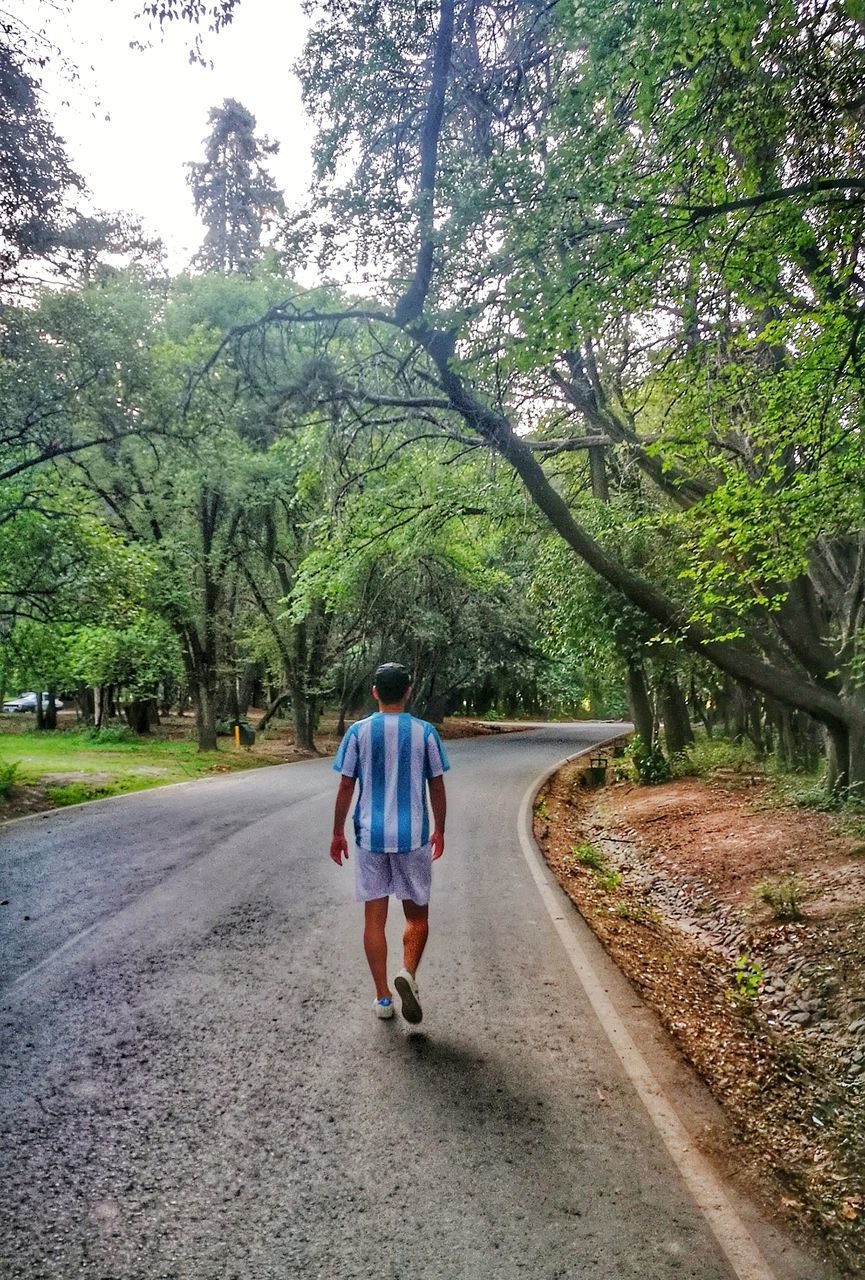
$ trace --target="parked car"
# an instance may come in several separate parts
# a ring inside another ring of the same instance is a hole
[[[13,699],[6,700],[2,703],[4,712],[35,712],[37,705],[37,694],[33,692],[23,692]],[[42,706],[44,711],[48,706],[48,693],[42,692]],[[65,705],[59,699],[55,699],[55,707],[59,710]]]

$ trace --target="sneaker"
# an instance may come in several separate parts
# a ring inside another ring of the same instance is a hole
[[[373,1005],[373,1009],[377,1017],[381,1019],[388,1019],[394,1017],[394,1007],[392,999],[389,995],[375,1000]]]
[[[394,980],[394,985],[402,1003],[402,1015],[409,1023],[416,1024],[421,1022],[423,1014],[419,1000],[419,992],[417,983],[408,970],[403,968]]]

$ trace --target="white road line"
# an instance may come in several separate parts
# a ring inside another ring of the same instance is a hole
[[[581,941],[570,910],[564,911],[564,891],[549,882],[547,869],[532,833],[531,818],[534,798],[541,786],[566,762],[596,750],[602,744],[598,743],[567,758],[538,777],[527,790],[521,804],[519,818],[519,837],[523,853],[542,900],[558,933],[563,946],[602,1027],[694,1199],[709,1225],[738,1280],[777,1280],[707,1161],[693,1146],[692,1141],[648,1065],[618,1015]]]
[[[18,984],[34,976],[62,955],[96,930],[103,921],[99,920],[68,939],[31,968],[23,971],[14,978],[8,985],[5,990],[10,991]]]

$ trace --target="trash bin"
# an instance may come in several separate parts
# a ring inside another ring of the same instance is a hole
[[[255,731],[247,721],[239,720],[232,722],[234,739],[237,746],[243,746],[249,748],[255,744]]]

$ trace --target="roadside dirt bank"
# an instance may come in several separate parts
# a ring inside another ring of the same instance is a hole
[[[764,1201],[809,1236],[845,1275],[865,1275],[865,840],[839,831],[828,813],[774,804],[766,779],[732,772],[706,780],[687,778],[648,788],[621,782],[595,789],[588,787],[585,760],[562,768],[535,799],[534,834],[562,887],[709,1087],[731,1121],[735,1161]],[[720,1135],[705,1134],[705,1150],[716,1153]]]

